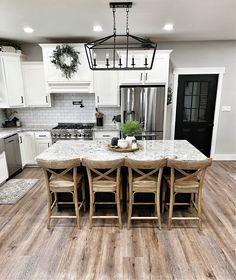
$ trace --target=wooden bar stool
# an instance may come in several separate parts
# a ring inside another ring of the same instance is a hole
[[[49,161],[37,160],[37,164],[42,167],[45,175],[47,191],[48,201],[48,214],[47,227],[50,228],[50,222],[52,218],[76,218],[78,228],[80,225],[80,210],[83,205],[84,211],[86,210],[85,197],[85,186],[83,177],[82,173],[78,173],[77,169],[80,164],[80,159],[75,160],[57,161]],[[62,216],[56,215],[52,215],[52,210],[56,205],[58,209],[58,204],[70,204],[74,205],[75,209],[75,216],[71,215],[66,215]],[[73,203],[69,202],[58,202],[57,193],[71,193],[73,197]],[[82,201],[78,203],[78,191],[81,187],[82,195]],[[52,194],[54,194],[54,200],[52,203]]]
[[[128,168],[128,229],[130,228],[131,220],[143,219],[154,220],[158,220],[159,229],[161,229],[161,222],[160,199],[160,189],[163,169],[166,165],[166,159],[157,160],[149,161],[140,161],[129,159],[125,159],[125,164]],[[144,204],[155,205],[156,213],[156,217],[144,217],[146,216],[138,217],[132,216],[132,211],[133,205],[146,205]],[[140,203],[134,202],[134,196],[138,193],[153,193],[155,196],[155,202],[153,203],[142,202]]]
[[[86,168],[88,176],[90,195],[90,210],[89,219],[90,227],[92,224],[92,219],[98,219],[96,218],[107,219],[107,218],[111,219],[118,218],[119,226],[122,227],[121,208],[120,194],[121,192],[121,167],[123,164],[123,159],[110,160],[106,161],[98,161],[86,159],[83,159],[82,163]],[[116,204],[117,208],[117,215],[111,216],[100,216],[94,215],[95,209],[95,204]],[[114,193],[115,197],[115,202],[95,202],[95,197],[96,193]]]
[[[167,161],[167,166],[170,167],[170,176],[166,175],[164,176],[166,180],[167,184],[170,189],[170,202],[168,203],[165,202],[165,189],[163,192],[163,212],[165,205],[169,205],[168,229],[170,229],[172,220],[198,220],[198,226],[199,230],[202,230],[202,208],[201,210],[202,202],[202,191],[206,170],[212,163],[212,159],[209,159],[197,161],[184,161],[171,159]],[[193,217],[173,217],[173,209],[174,205],[189,205],[192,209],[194,205],[194,207],[197,211],[198,215]],[[184,193],[191,194],[191,198],[190,203],[175,203],[175,196],[179,193]]]

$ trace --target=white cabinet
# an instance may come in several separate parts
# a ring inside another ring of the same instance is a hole
[[[5,152],[1,152],[3,153],[0,153],[0,171],[1,169],[0,176],[0,184],[7,180],[8,176],[8,171],[6,159]]]
[[[22,167],[29,164],[29,165],[36,164],[35,158],[36,156],[36,152],[35,139],[34,132],[22,132],[18,134],[19,136],[20,149],[22,162]]]
[[[37,156],[45,150],[52,145],[52,142],[50,132],[41,131],[39,132],[35,132],[35,137],[36,151]]]
[[[94,131],[94,139],[104,139],[102,140],[106,139],[110,140],[114,137],[116,137],[120,138],[120,131],[116,130],[118,131],[110,131],[104,130],[106,131]]]
[[[94,71],[94,87],[96,102],[96,106],[119,106],[119,88],[118,75],[117,71]]]
[[[24,91],[22,74],[21,67],[20,58],[20,54],[10,53],[0,53],[0,108],[15,107],[20,107],[24,106]]]
[[[151,84],[155,85],[156,84],[163,84],[168,82],[169,70],[169,58],[171,51],[167,50],[162,50],[164,51],[156,51],[155,57],[152,69],[150,70],[140,70],[124,71],[120,71],[119,76],[119,80],[120,84],[137,84],[135,85],[141,84],[139,85]]]
[[[20,147],[22,162],[22,166],[29,165],[34,165],[36,164],[35,157],[46,149],[52,144],[50,132],[48,131],[40,131],[34,132],[28,131],[26,132],[22,132],[18,133],[19,137]]]
[[[31,107],[46,107],[51,106],[50,94],[48,93],[47,93],[45,76],[43,62],[23,62],[22,65],[22,69],[24,85],[25,100],[26,106]]]
[[[78,70],[72,75],[70,79],[67,79],[61,70],[54,65],[51,61],[52,60],[53,52],[58,44],[39,44],[42,48],[43,53],[43,57],[45,76],[49,87],[49,91],[53,93],[60,92],[68,92],[66,91],[75,92],[93,92],[93,71],[89,67],[85,51],[84,44],[80,43],[81,44],[68,44],[71,46],[79,53],[79,59]],[[65,85],[67,87],[64,89]]]

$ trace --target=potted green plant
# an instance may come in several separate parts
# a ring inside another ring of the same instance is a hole
[[[130,145],[134,139],[135,141],[135,135],[141,134],[143,132],[143,128],[141,124],[138,121],[134,120],[129,120],[122,124],[121,125],[121,131],[125,136],[126,134],[126,140],[127,140]]]

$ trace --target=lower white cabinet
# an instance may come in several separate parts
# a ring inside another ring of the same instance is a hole
[[[47,132],[41,131],[39,132],[35,132],[35,137],[36,151],[37,156],[45,150],[52,145],[52,141],[51,139],[50,132]]]
[[[20,149],[22,162],[22,167],[26,166],[24,165],[29,165],[36,164],[35,158],[36,156],[36,150],[35,141],[34,132],[22,132],[18,134],[19,136]]]
[[[3,153],[0,153],[0,171],[1,169],[0,176],[0,184],[7,180],[8,176],[8,171],[6,159],[5,152],[1,152]]]
[[[39,132],[22,132],[18,134],[19,136],[20,147],[22,162],[22,166],[29,165],[34,165],[36,164],[35,157],[49,147],[52,143],[51,139],[50,132],[46,131],[46,132],[41,131]]]
[[[116,137],[120,138],[120,133],[117,129],[117,131],[94,131],[94,139],[106,139],[110,140],[114,137]]]

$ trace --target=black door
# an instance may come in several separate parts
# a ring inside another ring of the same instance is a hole
[[[204,154],[209,157],[210,155],[211,143],[214,117],[216,94],[217,89],[218,75],[180,75],[178,83],[177,104],[176,118],[175,135],[175,139],[186,139]]]

